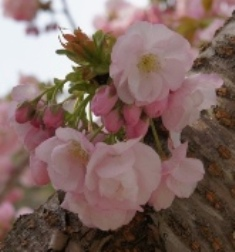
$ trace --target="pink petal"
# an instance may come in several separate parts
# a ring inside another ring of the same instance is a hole
[[[173,170],[171,174],[175,179],[181,182],[186,183],[188,184],[193,183],[200,181],[203,177],[205,172],[203,166],[202,162],[200,160],[191,158],[186,158],[180,163],[178,168]]]
[[[41,143],[35,150],[35,156],[46,163],[50,163],[52,150],[59,144],[61,144],[61,141],[56,138],[58,137],[52,137]]]
[[[148,200],[151,194],[158,186],[160,182],[161,176],[161,162],[159,157],[157,153],[150,147],[142,143],[138,143],[134,146],[135,158],[136,156],[135,168],[138,172],[138,185],[140,189],[139,192],[139,204],[145,204]]]
[[[169,189],[177,196],[181,198],[188,198],[194,191],[197,185],[197,183],[191,183],[189,184],[183,183],[177,180],[170,176],[166,179],[166,184]]]
[[[156,211],[158,211],[162,209],[166,209],[166,208],[170,207],[175,197],[175,195],[171,190],[170,191],[163,180],[161,183],[155,191],[153,192],[149,201],[149,204],[153,206]]]

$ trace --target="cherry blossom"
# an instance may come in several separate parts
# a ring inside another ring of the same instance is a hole
[[[60,189],[66,191],[71,191],[82,188],[84,181],[85,171],[88,160],[91,153],[94,147],[92,143],[81,133],[71,128],[58,128],[54,137],[50,138],[43,142],[36,148],[35,153],[35,157],[40,160],[47,164],[47,168],[50,179],[53,185],[56,189]]]
[[[137,22],[128,29],[126,33],[118,38],[113,48],[111,56],[110,75],[113,79],[119,98],[125,103],[130,104],[134,103],[138,106],[147,105],[158,100],[161,100],[168,96],[169,92],[177,90],[181,85],[185,75],[192,65],[193,57],[189,44],[183,37],[167,28],[166,26],[159,24],[152,24],[145,22]]]
[[[167,160],[162,162],[162,176],[160,184],[156,190],[152,194],[151,198],[149,202],[157,211],[159,210],[168,208],[172,203],[175,197],[176,196],[182,198],[188,198],[194,191],[198,182],[203,178],[204,174],[204,170],[202,162],[200,160],[192,158],[187,158],[186,155],[188,145],[189,144],[185,143],[172,150],[172,154],[171,158]]]
[[[132,24],[137,21],[147,21],[153,23],[160,23],[162,20],[161,13],[157,6],[151,6],[145,9],[143,8],[139,8],[132,4],[128,2],[121,0],[109,0],[106,4],[107,15],[96,16],[93,22],[96,29],[101,29],[106,32],[110,32],[115,35],[118,36],[124,33],[128,27]]]
[[[200,116],[200,110],[207,109],[211,106],[216,104],[216,96],[215,89],[220,87],[223,83],[223,81],[218,75],[214,74],[196,74],[190,76],[186,78],[181,88],[173,92],[169,96],[168,103],[167,107],[163,113],[162,116],[163,123],[166,128],[171,131],[180,132],[186,125],[190,125],[196,121]]]
[[[39,5],[39,1],[37,0],[3,0],[3,4],[4,14],[7,16],[19,21],[30,21],[35,18],[35,17],[40,6]]]
[[[80,219],[88,226],[93,227],[97,227],[103,230],[115,229],[126,224],[133,218],[136,211],[142,211],[141,205],[146,204],[149,199],[151,194],[158,186],[160,179],[160,159],[152,148],[144,144],[137,141],[140,139],[134,139],[126,142],[122,142],[112,145],[108,145],[104,143],[97,143],[87,165],[83,194],[79,194],[75,192],[68,193],[62,206],[74,212],[78,213]]]

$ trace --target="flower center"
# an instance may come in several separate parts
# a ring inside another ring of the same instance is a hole
[[[140,71],[144,73],[149,73],[154,72],[159,70],[161,66],[159,61],[155,54],[148,53],[150,54],[146,54],[141,57],[137,66]]]
[[[70,152],[72,157],[74,158],[78,158],[84,166],[85,165],[87,164],[89,160],[89,156],[87,152],[81,147],[80,143],[76,142],[77,141],[72,141],[70,147]]]

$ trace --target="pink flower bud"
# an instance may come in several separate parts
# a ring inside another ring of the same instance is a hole
[[[43,124],[42,120],[41,115],[37,115],[37,113],[32,119],[30,122],[30,124],[36,128],[38,128],[39,129]]]
[[[57,128],[63,125],[65,112],[64,112],[63,108],[59,105],[51,105],[53,106],[49,106],[45,109],[43,117],[43,121],[46,127],[49,128]]]
[[[149,125],[149,120],[147,119],[140,119],[134,126],[128,125],[127,124],[125,129],[126,131],[126,135],[128,139],[142,137],[140,136],[145,136],[145,135],[147,132]]]
[[[99,87],[98,91],[93,98],[91,102],[91,109],[96,116],[101,116],[106,115],[112,110],[118,99],[114,86],[104,86],[100,88]]]
[[[35,110],[31,103],[27,102],[22,103],[16,110],[15,113],[15,118],[16,122],[20,123],[21,124],[28,122],[32,117],[34,114]]]
[[[123,125],[124,123],[118,111],[116,109],[114,110],[113,110],[105,116],[103,117],[102,118],[103,123],[108,132],[113,133],[114,133],[118,132]]]
[[[168,103],[168,98],[165,98],[165,99],[158,101],[158,100],[145,106],[144,109],[145,113],[151,118],[155,118],[160,117],[166,108]]]
[[[130,126],[133,126],[139,121],[142,110],[141,108],[134,105],[125,105],[123,108],[123,114],[125,121],[126,124]]]

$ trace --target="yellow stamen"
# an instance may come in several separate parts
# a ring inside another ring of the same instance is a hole
[[[154,55],[150,53],[151,54],[146,54],[141,57],[137,66],[140,71],[144,73],[149,73],[158,71],[161,67],[160,63],[156,55]]]
[[[82,164],[86,165],[87,164],[89,160],[89,156],[87,152],[83,149],[80,143],[75,141],[72,141],[70,147],[70,153],[73,158],[78,158],[82,163]]]

